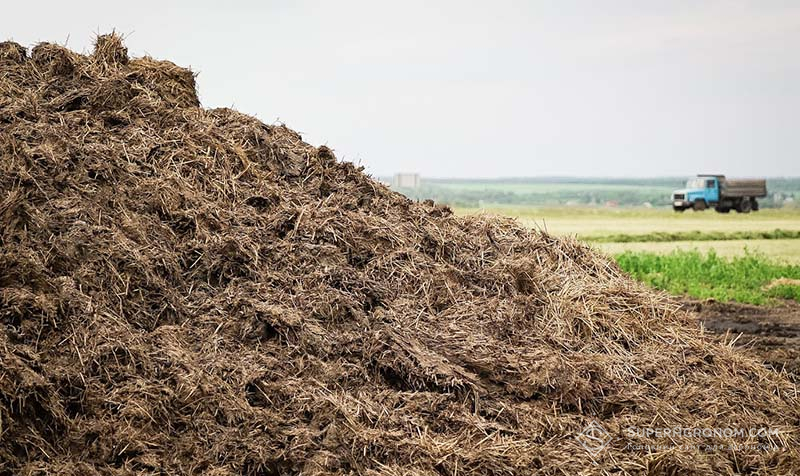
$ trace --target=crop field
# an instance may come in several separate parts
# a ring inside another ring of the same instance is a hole
[[[746,251],[758,253],[779,261],[800,263],[800,209],[766,209],[750,214],[719,214],[712,211],[676,213],[669,209],[655,208],[624,208],[620,209],[577,207],[562,207],[544,208],[508,206],[504,207],[470,208],[455,208],[458,214],[484,213],[515,217],[526,226],[544,230],[557,235],[572,235],[591,242],[595,247],[613,255],[627,251],[652,252],[662,254],[677,250],[715,250],[719,255],[728,257],[744,255]]]
[[[528,226],[544,229],[551,233],[562,235],[570,234],[585,238],[613,234],[643,234],[657,232],[738,232],[783,230],[800,231],[800,209],[765,209],[751,214],[720,214],[713,211],[676,213],[666,208],[621,208],[559,207],[489,206],[481,208],[456,207],[456,211],[461,214],[484,213],[515,217]]]

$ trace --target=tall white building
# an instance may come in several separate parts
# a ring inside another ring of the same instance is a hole
[[[393,176],[392,183],[392,187],[399,188],[419,188],[420,184],[420,175],[416,173],[398,173]]]

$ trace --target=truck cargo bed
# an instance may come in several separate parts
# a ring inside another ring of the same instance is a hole
[[[721,189],[721,193],[723,197],[765,197],[767,194],[766,183],[766,179],[724,179],[720,181]]]

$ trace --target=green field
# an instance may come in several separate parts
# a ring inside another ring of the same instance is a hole
[[[711,298],[722,301],[734,301],[753,304],[766,304],[778,298],[800,300],[800,265],[778,264],[762,256],[749,253],[729,259],[721,257],[714,252],[702,253],[695,251],[674,251],[668,254],[659,254],[647,252],[626,252],[616,256],[617,264],[635,278],[653,286],[677,295],[687,295],[702,299]]]
[[[641,234],[633,234],[615,233],[607,235],[591,235],[583,239],[596,243],[658,242],[699,241],[726,241],[796,239],[800,238],[800,231],[775,229],[760,231],[683,231],[661,232],[652,232]]]
[[[788,239],[786,240],[746,240],[654,242],[610,243],[593,243],[594,247],[612,256],[628,251],[635,252],[647,252],[659,254],[667,254],[675,250],[686,251],[696,250],[702,252],[713,251],[720,256],[729,258],[742,256],[749,252],[758,254],[779,263],[800,264],[800,239]]]
[[[614,209],[593,207],[565,207],[543,208],[506,206],[487,208],[456,208],[458,215],[479,213],[516,217],[522,224],[558,235],[571,235],[587,241],[590,245],[616,259],[620,266],[636,278],[653,286],[680,295],[767,305],[779,298],[800,299],[800,287],[795,284],[764,288],[779,278],[800,279],[800,209],[767,209],[748,214],[718,214],[712,211],[676,213],[669,209],[643,208]]]
[[[615,243],[606,239],[611,235],[645,235],[655,233],[705,234],[714,233],[734,234],[739,233],[753,234],[758,233],[774,234],[776,229],[794,235],[800,232],[800,209],[765,209],[751,214],[719,214],[712,211],[676,213],[668,209],[627,208],[618,209],[575,207],[542,208],[524,207],[496,207],[483,209],[471,208],[456,208],[458,214],[482,213],[515,217],[524,225],[559,235],[572,235],[585,240],[594,241],[591,245],[612,255],[628,250],[667,253],[676,249],[688,250],[695,249],[706,251],[712,249],[722,256],[741,256],[748,249],[780,261],[800,263],[800,239],[747,239],[654,241],[650,240],[638,242],[623,237]]]

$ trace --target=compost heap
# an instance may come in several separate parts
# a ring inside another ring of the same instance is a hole
[[[10,41],[0,45],[0,231],[0,320],[0,474],[390,474],[394,475],[640,473],[795,473],[800,470],[798,443],[800,402],[790,381],[727,347],[709,342],[687,314],[666,297],[632,281],[611,262],[576,241],[525,229],[513,221],[487,217],[454,217],[447,207],[413,202],[379,184],[350,163],[338,162],[329,148],[310,146],[286,126],[267,125],[234,110],[200,108],[193,73],[162,60],[130,59],[119,37],[105,34],[87,56],[45,42],[29,51]],[[667,438],[632,432],[630,428],[777,428],[778,435],[696,437],[687,433]],[[593,421],[607,432],[610,444],[593,456],[576,436]]]

